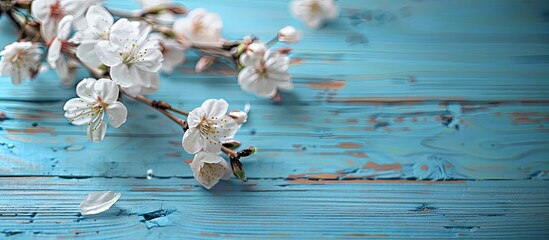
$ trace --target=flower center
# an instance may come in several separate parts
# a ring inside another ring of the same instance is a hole
[[[97,101],[95,105],[92,108],[93,112],[97,114],[98,114],[102,111],[107,108],[109,104],[104,102],[101,97],[97,97]]]
[[[225,129],[223,124],[228,122],[225,118],[220,121],[217,117],[213,117],[207,118],[205,115],[200,122],[197,127],[201,136],[205,139],[207,139],[210,143],[215,145],[220,144],[220,139],[225,138],[227,138],[227,136],[222,136],[221,134],[226,134],[225,131],[228,130],[232,130],[229,128]],[[220,132],[221,129],[221,133]]]
[[[192,27],[192,33],[196,35],[200,34],[200,32],[202,32],[204,28],[204,26],[201,20],[196,20],[198,21],[194,21]]]
[[[318,1],[312,1],[309,6],[311,13],[314,15],[321,13],[322,9],[322,7]]]
[[[260,60],[259,66],[257,70],[260,76],[263,77],[267,77],[267,69],[265,63],[265,61],[264,60]]]
[[[148,49],[139,50],[139,46],[136,41],[134,41],[130,44],[125,46],[125,47],[122,51],[118,51],[119,56],[121,56],[123,63],[127,64],[142,61],[144,60],[144,57],[147,53]]]
[[[209,120],[205,117],[203,117],[198,126],[199,129],[201,134],[204,138],[208,138],[209,134],[214,135],[217,131],[216,125],[210,120]]]
[[[63,10],[60,4],[60,2],[61,1],[57,0],[54,4],[50,6],[50,16],[55,19],[61,19],[63,16]]]

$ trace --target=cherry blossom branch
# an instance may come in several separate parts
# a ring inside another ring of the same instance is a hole
[[[185,132],[181,143],[186,152],[195,155],[190,166],[198,182],[209,189],[221,179],[228,179],[231,167],[233,175],[242,180],[247,180],[240,158],[251,156],[256,150],[253,146],[239,151],[234,150],[242,145],[234,137],[239,127],[247,121],[247,111],[228,111],[228,103],[222,99],[208,99],[201,106],[190,112],[175,108],[167,102],[148,98],[142,95],[157,90],[159,78],[158,71],[170,72],[185,59],[184,50],[191,48],[201,55],[195,67],[195,72],[201,72],[219,58],[225,58],[235,64],[238,71],[238,82],[242,89],[258,96],[280,101],[279,89],[290,91],[293,87],[288,69],[290,62],[288,55],[290,49],[282,48],[277,51],[269,49],[278,42],[291,43],[299,41],[299,32],[291,26],[283,27],[273,39],[265,43],[253,36],[246,36],[236,41],[226,41],[221,35],[222,22],[220,17],[203,9],[195,9],[190,12],[182,4],[143,4],[144,10],[126,11],[106,8],[88,1],[67,0],[63,1],[39,0],[0,0],[3,5],[1,11],[7,13],[19,30],[19,40],[7,46],[8,54],[2,53],[1,63],[20,68],[12,76],[12,82],[16,84],[27,78],[33,79],[44,61],[43,46],[47,47],[47,63],[57,72],[63,83],[72,84],[68,60],[80,63],[94,78],[84,78],[78,83],[76,91],[78,97],[70,99],[63,105],[64,115],[74,125],[87,125],[88,140],[95,142],[104,140],[107,128],[105,114],[110,125],[117,128],[127,121],[128,111],[122,100],[122,94],[154,108],[179,126]],[[71,29],[82,16],[86,19],[88,28],[79,27],[71,39]],[[188,14],[185,18],[174,19],[170,14]],[[221,151],[228,156],[231,166],[220,156]],[[77,2],[80,8],[76,9],[71,5]],[[192,121],[192,126],[181,115]],[[121,83],[125,84],[122,90]]]
[[[174,108],[168,103],[164,101],[160,100],[156,100],[148,98],[142,95],[138,95],[132,98],[139,101],[140,101],[154,108],[164,110],[169,110],[180,114],[186,116],[188,116],[189,113],[185,111],[175,108]]]

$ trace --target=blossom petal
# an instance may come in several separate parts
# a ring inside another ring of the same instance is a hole
[[[62,40],[66,40],[68,37],[71,31],[71,25],[73,20],[73,16],[72,15],[68,15],[68,16],[63,17],[58,26],[57,37],[58,38]]]
[[[68,85],[72,84],[74,79],[72,75],[70,73],[68,63],[64,56],[60,56],[55,63],[55,69],[63,84],[67,86]]]
[[[75,125],[82,125],[87,123],[92,119],[91,112],[91,104],[80,98],[75,98],[68,100],[65,104],[63,108],[65,112],[64,116],[69,119],[70,122]]]
[[[56,61],[60,58],[61,52],[62,43],[60,39],[56,38],[55,37],[48,49],[47,60],[48,64],[54,69],[56,69]]]
[[[220,140],[218,139],[213,139],[209,138],[207,139],[201,138],[203,144],[202,145],[203,151],[206,152],[218,155],[221,151],[222,144]]]
[[[53,19],[52,20],[45,22],[43,22],[40,26],[40,30],[41,34],[43,37],[45,42],[47,43],[51,41],[52,39],[56,37],[57,33],[58,24],[57,20]]]
[[[109,29],[113,24],[114,20],[112,15],[103,7],[99,5],[93,5],[88,8],[86,15],[86,19],[88,26],[89,27],[94,28],[101,31],[108,31]]]
[[[224,167],[224,172],[222,176],[221,177],[222,180],[226,180],[230,179],[230,178],[233,174],[231,168],[225,160],[224,159],[218,163]]]
[[[288,70],[290,59],[288,56],[286,56],[276,53],[268,53],[269,55],[266,61],[265,60],[265,65],[269,70],[286,71]]]
[[[233,138],[236,133],[238,129],[238,124],[236,120],[231,117],[227,115],[225,115],[217,124],[216,128],[218,132],[216,135],[220,136],[220,140],[222,141]]]
[[[221,119],[226,113],[228,108],[228,103],[223,99],[208,99],[201,105],[201,109],[205,111],[207,118]]]
[[[93,117],[95,118],[91,120],[91,121],[87,128],[87,135],[89,140],[93,142],[98,142],[103,140],[105,136],[106,132],[107,126],[104,120],[104,111],[102,111]]]
[[[76,88],[76,92],[79,97],[84,99],[88,101],[89,102],[95,102],[96,98],[96,96],[94,90],[94,86],[97,80],[92,78],[84,78],[83,80],[78,83]]]
[[[194,154],[202,150],[202,142],[200,132],[196,130],[196,132],[190,129],[185,132],[185,133],[182,140],[182,145],[185,151],[191,154]]]
[[[291,78],[291,76],[289,73],[285,72],[271,72],[267,75],[269,80],[275,82],[275,85],[279,85],[279,83],[289,82]]]
[[[32,15],[39,21],[42,22],[48,20],[51,12],[51,7],[55,2],[55,0],[34,0],[36,1],[32,1],[31,8]]]
[[[159,71],[162,66],[163,58],[162,52],[157,47],[155,48],[147,48],[145,49],[145,53],[144,55],[140,57],[138,61],[133,62],[134,65],[140,69],[145,70],[143,71],[155,72]]]
[[[103,102],[109,104],[113,103],[117,101],[119,95],[119,91],[118,87],[115,82],[109,79],[102,78],[98,80],[97,81],[94,86],[94,91],[96,96],[101,98]]]
[[[139,74],[138,69],[132,66],[129,66],[125,64],[121,64],[113,67],[110,69],[110,73],[113,81],[119,84],[120,84],[121,87],[125,88],[130,87],[133,85],[139,85],[141,77]]]
[[[189,128],[196,128],[202,119],[202,118],[206,116],[206,112],[201,108],[200,107],[193,109],[189,114],[188,118],[187,116],[187,121]]]
[[[95,51],[97,55],[97,56],[102,63],[110,67],[113,67],[118,65],[122,63],[122,59],[120,55],[116,53],[116,51],[109,41],[99,41],[95,46]]]
[[[120,198],[121,194],[110,191],[104,192],[93,192],[86,196],[86,197],[80,204],[80,211],[82,215],[98,214],[107,210],[116,203],[116,201]]]
[[[139,33],[139,28],[134,24],[127,19],[123,18],[117,21],[112,25],[109,37],[109,41],[114,49],[121,50],[125,48],[125,46],[131,43],[137,44]]]
[[[252,81],[245,83],[243,83],[240,85],[243,90],[256,94],[258,96],[270,98],[276,95],[277,89],[276,85],[269,81],[259,80],[257,81]]]
[[[240,85],[244,84],[248,84],[252,82],[256,81],[259,79],[259,75],[256,70],[252,67],[245,67],[239,72],[238,77],[238,84]]]
[[[117,101],[111,104],[107,107],[106,112],[107,118],[108,118],[111,125],[116,128],[120,127],[122,124],[126,122],[127,116],[127,109],[122,103]]]
[[[78,58],[86,64],[90,66],[96,67],[100,65],[102,63],[97,54],[95,50],[95,45],[98,43],[81,43],[77,48],[76,55]]]

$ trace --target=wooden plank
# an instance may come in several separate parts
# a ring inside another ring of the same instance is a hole
[[[549,183],[545,181],[528,180],[516,181],[361,181],[329,181],[299,182],[289,179],[252,179],[244,185],[234,181],[222,182],[209,192],[188,178],[147,179],[125,178],[99,178],[71,179],[52,177],[1,177],[0,182],[0,227],[4,235],[14,239],[81,238],[97,239],[109,237],[116,238],[205,238],[254,239],[262,237],[279,239],[296,238],[364,238],[368,237],[393,239],[412,238],[431,238],[436,239],[461,237],[478,239],[511,238],[539,238],[549,236],[549,232],[546,227],[549,222]],[[122,196],[112,209],[99,215],[83,216],[79,215],[79,203],[89,191],[110,190],[121,192]]]
[[[243,162],[250,181],[244,183],[234,180],[221,183],[209,192],[198,186],[187,164],[192,157],[180,147],[182,132],[154,111],[137,103],[125,100],[130,112],[128,122],[118,129],[110,128],[104,142],[91,144],[86,140],[84,128],[72,126],[62,116],[63,103],[74,96],[74,88],[62,87],[53,72],[46,72],[33,81],[13,86],[7,77],[0,77],[0,127],[0,238],[19,239],[87,238],[91,239],[112,238],[190,239],[199,238],[304,238],[470,238],[548,238],[549,212],[549,130],[549,35],[548,6],[545,0],[515,1],[510,0],[418,1],[401,0],[337,1],[342,13],[337,20],[321,30],[309,30],[288,14],[288,1],[217,1],[191,0],[183,2],[190,8],[204,7],[221,15],[225,22],[224,36],[232,40],[252,33],[268,41],[283,25],[295,25],[303,30],[304,41],[293,46],[291,71],[295,84],[294,93],[283,93],[284,101],[278,105],[242,92],[237,85],[235,71],[220,63],[202,75],[194,73],[195,54],[187,54],[188,61],[171,75],[162,75],[162,88],[151,97],[167,101],[188,111],[209,98],[227,98],[232,109],[241,109],[247,102],[252,105],[249,121],[236,136],[245,144],[256,146],[260,151]],[[78,204],[90,191],[111,190],[121,192],[123,197],[110,211],[96,216],[79,216]],[[0,21],[0,46],[14,41],[15,35],[3,17]],[[123,9],[137,9],[136,1],[105,1],[108,6]],[[147,169],[153,169],[156,178],[145,180]],[[84,71],[78,71],[78,79],[88,76]]]
[[[543,8],[543,1],[519,2],[486,1],[479,5],[476,1],[465,1],[453,7],[441,2],[372,1],[367,5],[341,0],[342,16],[329,27],[318,31],[304,30],[304,42],[295,45],[294,64],[291,69],[296,87],[294,93],[284,95],[285,103],[277,104],[243,93],[236,84],[234,75],[221,75],[231,70],[221,64],[206,74],[193,74],[195,58],[190,53],[188,62],[172,75],[162,76],[162,87],[153,97],[171,102],[181,108],[192,109],[208,98],[226,98],[231,104],[231,108],[242,108],[245,103],[251,103],[253,108],[250,119],[237,136],[244,143],[258,147],[261,151],[249,160],[245,165],[250,177],[285,177],[298,174],[330,174],[342,177],[438,179],[509,179],[548,178],[549,133],[546,129],[549,118],[548,62],[547,25],[540,16],[534,16],[536,6]],[[150,167],[161,176],[191,176],[189,169],[183,162],[192,158],[179,147],[181,132],[152,110],[131,102],[128,122],[120,129],[109,129],[106,142],[95,144],[87,142],[82,128],[69,125],[62,115],[62,104],[75,94],[71,88],[62,88],[51,71],[34,80],[14,87],[5,77],[0,82],[0,110],[9,117],[0,124],[0,172],[11,175],[43,175],[143,176]],[[226,21],[226,36],[235,38],[252,32],[266,39],[280,27],[287,24],[301,25],[287,14],[287,3],[274,1],[253,2],[257,9],[249,15],[238,13],[247,5],[246,1],[228,4],[203,1],[185,1],[190,8],[203,6],[221,14]],[[132,1],[109,1],[106,5],[128,9],[137,7]],[[363,34],[369,41],[364,45],[349,40]],[[2,33],[1,43],[9,43],[10,37]],[[377,169],[379,165],[391,165],[396,167],[382,170]],[[258,22],[248,20],[263,15]]]

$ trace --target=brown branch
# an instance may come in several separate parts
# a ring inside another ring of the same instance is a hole
[[[173,110],[173,109],[170,104],[167,103],[163,101],[158,101],[139,95],[133,97],[125,92],[126,91],[121,91],[122,93],[131,98],[144,103],[152,107],[166,116],[179,125],[185,132],[188,128],[188,125],[186,121],[178,117],[167,111],[168,110]],[[182,114],[188,117],[188,113],[178,109],[176,109],[177,112]]]
[[[234,151],[226,147],[222,146],[221,150],[230,157],[235,157],[237,156],[237,152]]]
[[[141,95],[137,95],[139,96],[133,97],[133,98],[139,101],[146,103],[146,104],[158,109],[167,110],[175,112],[180,114],[184,116],[188,116],[189,114],[188,112],[172,107],[170,104],[164,101],[160,100],[154,100]]]

